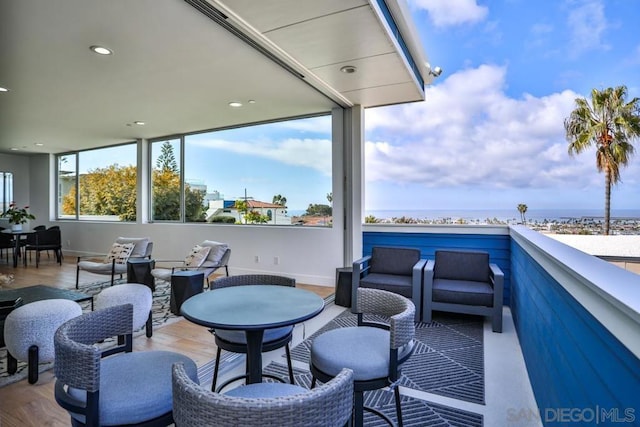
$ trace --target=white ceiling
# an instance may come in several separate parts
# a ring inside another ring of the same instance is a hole
[[[0,87],[8,87],[10,92],[0,92],[0,151],[22,153],[56,153],[187,132],[329,111],[332,107],[360,104],[366,107],[423,100],[424,94],[375,10],[375,1],[359,0],[199,0],[206,5],[213,4],[227,17],[226,21],[302,77],[294,75],[182,0],[2,0],[0,4]],[[424,57],[410,30],[404,35],[418,64],[424,64]],[[405,26],[402,5],[394,0],[388,2],[401,28]],[[88,48],[92,45],[102,45],[113,49],[114,55],[99,57]],[[357,72],[349,75],[339,71],[343,65],[357,66]],[[242,108],[229,108],[230,100],[244,103]],[[145,126],[134,125],[133,121],[145,121]],[[429,72],[422,71],[427,82]]]

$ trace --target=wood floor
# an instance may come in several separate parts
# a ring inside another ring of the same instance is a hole
[[[56,404],[53,395],[54,378],[52,369],[40,374],[39,381],[32,386],[25,380],[0,388],[0,427],[52,426],[59,427],[70,425],[69,415]],[[199,365],[206,363],[214,358],[216,349],[210,333],[204,328],[184,320],[154,330],[152,339],[147,338],[143,335],[134,339],[134,350],[170,350],[182,353],[190,357]],[[44,284],[68,289],[75,288],[76,262],[75,258],[69,257],[59,266],[43,252],[39,269],[35,269],[35,259],[26,268],[21,265],[14,269],[4,258],[0,259],[0,273],[14,275],[14,282],[2,288],[6,289],[17,288],[38,284]],[[317,286],[299,284],[296,286],[312,290],[324,298],[334,292],[332,287]],[[103,279],[106,277],[89,273],[81,272],[81,283],[88,283]]]

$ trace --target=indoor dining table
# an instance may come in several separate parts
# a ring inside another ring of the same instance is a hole
[[[185,318],[196,324],[216,329],[241,330],[245,332],[247,343],[247,383],[258,383],[262,381],[262,345],[264,330],[293,325],[312,318],[320,313],[324,307],[324,300],[314,292],[292,287],[269,285],[245,285],[211,290],[191,297],[182,304],[181,313]]]
[[[12,235],[14,239],[15,245],[13,256],[13,267],[16,268],[18,263],[18,257],[20,253],[21,249],[20,248],[20,244],[22,237],[31,234],[35,233],[35,230],[19,230],[5,229],[0,231],[3,233]]]

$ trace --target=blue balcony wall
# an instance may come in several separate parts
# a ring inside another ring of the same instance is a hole
[[[497,264],[505,274],[504,304],[509,304],[511,287],[510,282],[511,271],[510,258],[510,238],[508,234],[480,234],[413,232],[399,232],[387,231],[383,232],[369,231],[363,231],[363,255],[370,255],[374,246],[391,246],[419,248],[423,259],[434,259],[436,249],[482,250],[490,254],[490,261]]]
[[[640,420],[640,360],[571,295],[567,290],[516,241],[511,242],[511,309],[530,379],[543,421],[547,425],[576,425],[576,423],[561,423],[561,410],[573,410],[571,417],[600,417],[601,425],[613,425],[615,420],[624,421],[623,425],[637,425]],[[584,423],[579,425],[596,425],[594,423]]]

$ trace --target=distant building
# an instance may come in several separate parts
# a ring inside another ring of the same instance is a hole
[[[291,225],[291,218],[287,214],[287,208],[277,204],[248,199],[247,202],[249,207],[249,211],[256,211],[269,219],[266,224]],[[244,217],[242,213],[238,211],[235,205],[235,200],[210,200],[208,209],[206,214],[208,223],[212,218],[225,216],[234,218],[236,222],[244,223]]]

